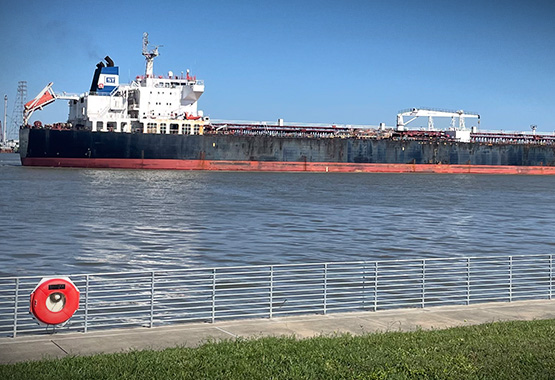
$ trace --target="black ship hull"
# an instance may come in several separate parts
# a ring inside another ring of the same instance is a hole
[[[214,170],[312,171],[363,172],[423,172],[555,174],[555,145],[500,143],[493,144],[473,142],[399,140],[389,139],[294,137],[262,135],[213,134],[197,135],[154,134],[23,128],[20,132],[20,154],[23,165],[40,166],[169,169]]]

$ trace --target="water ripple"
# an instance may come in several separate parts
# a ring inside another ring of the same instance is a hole
[[[19,166],[17,155],[0,155],[0,253],[3,263],[0,275],[59,274],[82,272],[165,269],[195,267],[406,258],[533,254],[553,253],[555,242],[551,230],[555,222],[555,177],[533,176],[363,174],[253,173],[238,173],[28,168]]]

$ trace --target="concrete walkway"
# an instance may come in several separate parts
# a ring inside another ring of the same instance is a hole
[[[86,333],[69,333],[11,338],[0,338],[0,364],[71,356],[121,352],[133,350],[153,349],[157,350],[177,346],[195,347],[209,340],[233,339],[237,337],[245,338],[269,336],[295,336],[301,338],[339,333],[361,334],[365,333],[389,331],[411,331],[417,329],[439,329],[498,321],[548,319],[555,319],[555,300],[544,300],[540,301],[523,301],[508,303],[490,303],[465,306],[444,306],[421,309],[401,309],[371,312],[342,313],[268,319],[253,319],[213,323],[193,323],[151,328],[116,329]]]

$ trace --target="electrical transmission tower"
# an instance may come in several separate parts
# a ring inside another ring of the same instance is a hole
[[[18,83],[17,94],[13,110],[12,115],[10,126],[7,130],[7,139],[18,139],[19,127],[23,124],[24,108],[25,104],[27,100],[27,81],[19,81]]]

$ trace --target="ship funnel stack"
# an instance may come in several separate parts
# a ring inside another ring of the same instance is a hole
[[[146,62],[145,77],[149,78],[153,77],[153,62],[155,57],[159,55],[158,48],[159,46],[154,47],[154,49],[148,50],[149,41],[148,38],[148,33],[145,32],[143,35],[143,44],[142,55],[145,56]]]
[[[93,93],[110,94],[115,88],[119,86],[119,68],[115,66],[113,60],[108,56],[105,57],[106,65],[102,61],[97,64],[97,67],[94,73],[93,80],[91,84],[90,92]]]
[[[107,56],[104,58],[107,63],[107,66],[110,67],[114,67],[114,63],[112,59],[108,56]]]

